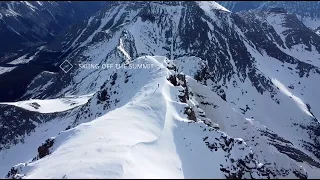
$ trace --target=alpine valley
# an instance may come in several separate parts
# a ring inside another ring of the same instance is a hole
[[[267,7],[233,12],[214,1],[189,1],[125,2],[106,2],[101,9],[73,23],[51,41],[40,45],[34,45],[6,56],[0,62],[6,62],[6,66],[0,67],[0,177],[5,178],[146,178],[273,178],[289,178],[300,179],[320,177],[320,39],[318,28],[312,28],[294,11],[283,6]],[[70,62],[67,73],[59,69],[60,64],[65,64]],[[98,65],[98,68],[82,68],[84,64]],[[105,64],[122,65],[101,68]]]

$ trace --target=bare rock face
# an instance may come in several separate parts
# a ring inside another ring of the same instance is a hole
[[[47,139],[45,143],[41,145],[38,149],[38,158],[40,159],[50,154],[51,153],[50,149],[53,145],[54,143],[54,139]]]

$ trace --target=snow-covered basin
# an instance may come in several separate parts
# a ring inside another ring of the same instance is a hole
[[[43,100],[37,99],[33,99],[24,101],[12,102],[4,102],[0,103],[1,104],[11,105],[15,106],[31,111],[43,113],[47,113],[62,112],[76,107],[85,104],[89,100],[92,95],[91,93],[90,95],[86,95],[77,97],[67,97],[55,99],[47,99]]]

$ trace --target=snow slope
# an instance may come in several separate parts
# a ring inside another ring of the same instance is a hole
[[[178,97],[184,90],[182,86],[175,86],[166,79],[174,73],[166,68],[166,58],[157,56],[153,57],[148,56],[136,59],[133,63],[151,63],[155,65],[153,69],[142,69],[130,78],[141,81],[139,86],[131,89],[136,95],[126,104],[99,117],[92,121],[78,125],[74,128],[61,132],[58,136],[51,138],[54,142],[50,149],[49,155],[31,160],[20,164],[14,167],[18,170],[12,177],[37,178],[224,178],[225,174],[221,169],[226,168],[233,172],[240,171],[237,167],[232,166],[234,162],[229,160],[229,158],[236,160],[247,159],[252,153],[251,148],[240,139],[232,139],[231,144],[223,145],[223,139],[231,140],[226,134],[218,130],[214,130],[201,121],[196,122],[189,120],[183,112],[186,107],[197,102],[192,97],[187,104],[180,102]],[[244,173],[244,177],[263,177],[258,170],[253,170],[264,166],[252,160],[249,165],[254,169]],[[209,145],[213,142],[219,143],[216,150],[212,151]],[[94,106],[94,99],[90,99],[89,103]],[[119,74],[124,73],[119,70]],[[147,76],[151,78],[141,78]],[[250,175],[250,171],[255,172]]]
[[[12,71],[15,67],[0,67],[0,74],[2,74]]]
[[[91,95],[86,95],[88,96],[72,97],[63,98],[55,99],[46,99],[48,100],[33,99],[24,101],[12,102],[1,102],[0,104],[11,105],[23,108],[24,109],[31,111],[43,113],[49,113],[66,111],[81,105],[85,104],[89,100]]]
[[[52,155],[47,158],[30,165],[32,171],[26,175],[29,178],[41,177],[46,178],[60,178],[66,176],[68,178],[134,178],[161,177],[166,178],[170,177],[179,178],[183,177],[181,171],[181,164],[175,150],[171,133],[172,133],[174,115],[175,109],[173,109],[169,98],[171,98],[170,85],[164,82],[166,78],[162,78],[154,82],[153,87],[144,91],[149,97],[139,97],[134,101],[103,116],[89,123],[79,125],[78,127],[62,134],[56,138],[57,147]],[[163,84],[157,91],[156,86],[156,82]],[[75,152],[75,148],[81,150]],[[169,103],[171,107],[167,107]],[[90,141],[90,146],[87,145]],[[150,99],[151,94],[153,98]]]
[[[212,1],[199,1],[197,2],[201,8],[205,11],[209,12],[213,9],[218,10],[222,10],[227,12],[231,12],[230,11],[216,2]]]

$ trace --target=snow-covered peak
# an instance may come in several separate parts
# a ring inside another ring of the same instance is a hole
[[[213,1],[197,1],[197,5],[198,3],[200,7],[205,11],[209,11],[213,9],[217,10],[221,10],[225,11],[230,12],[230,11],[218,3]]]

